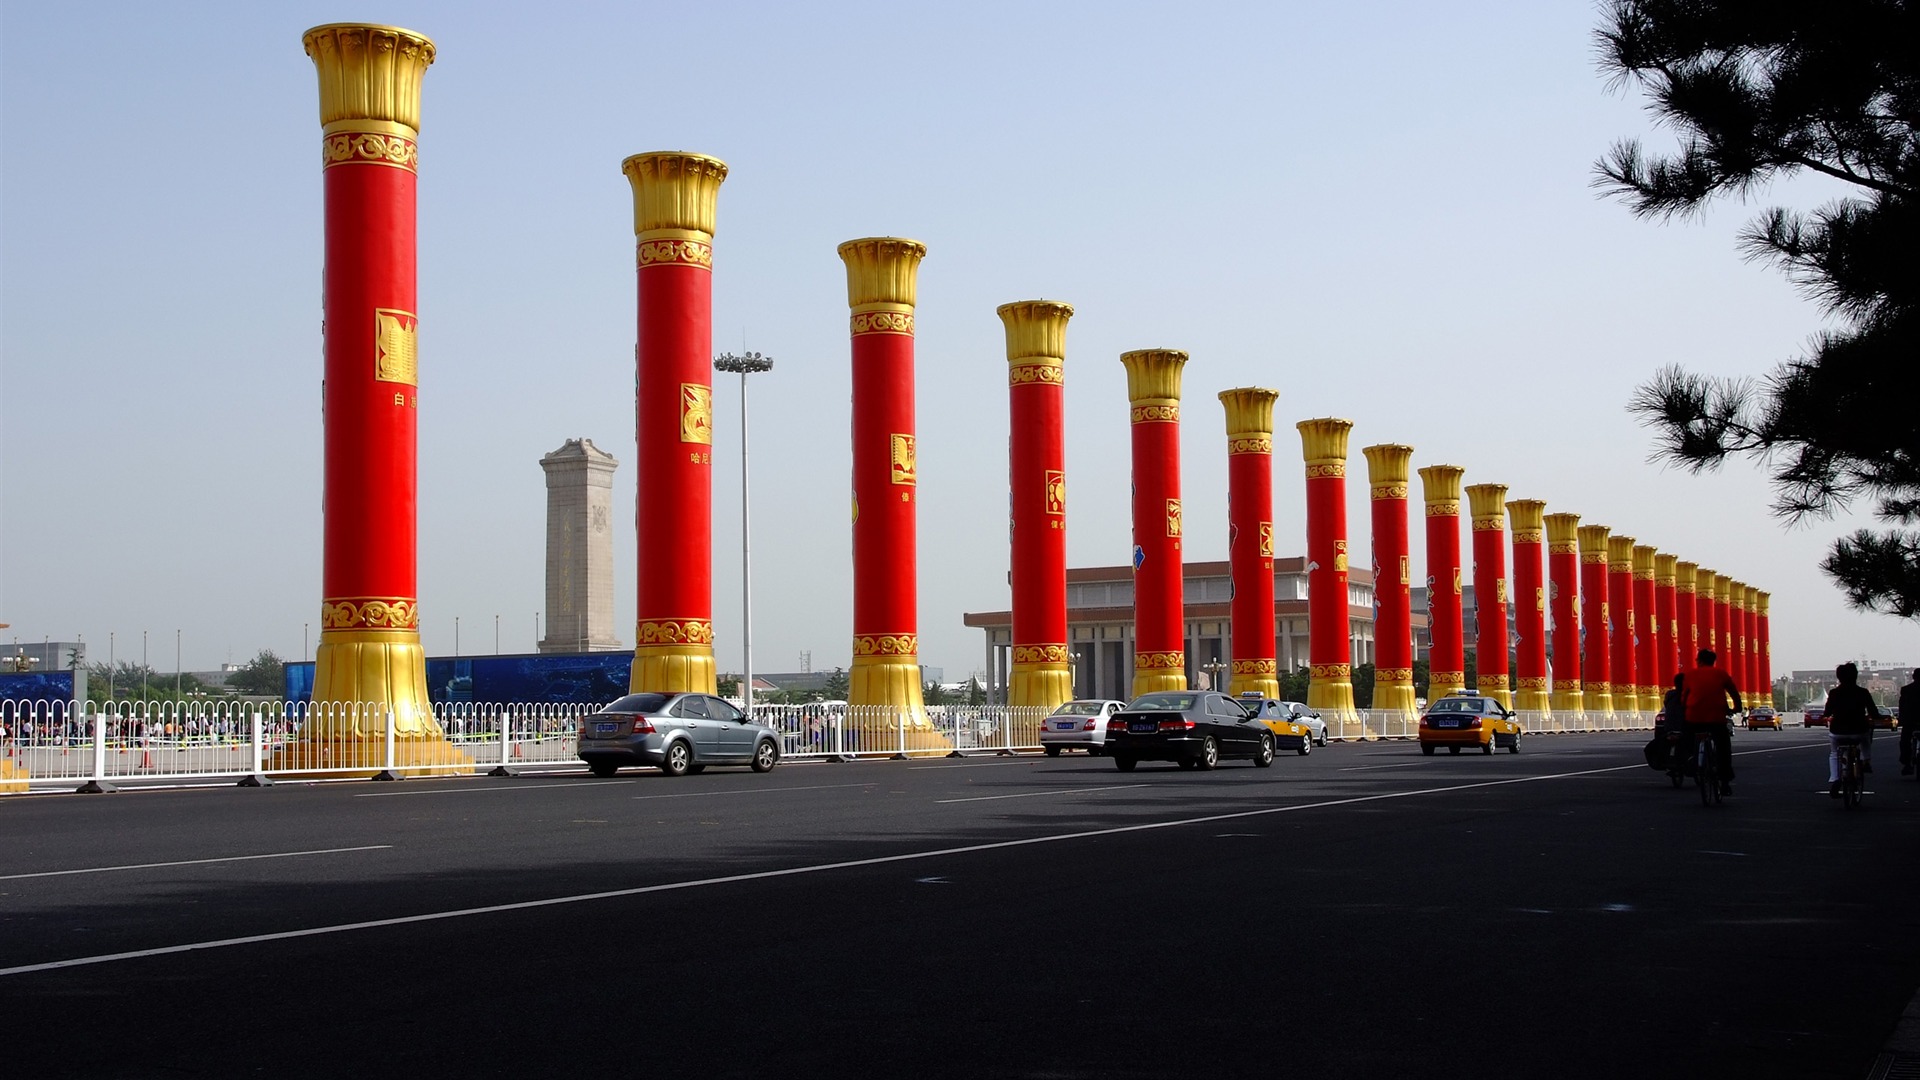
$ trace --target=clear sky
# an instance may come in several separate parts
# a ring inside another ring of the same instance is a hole
[[[0,616],[23,641],[83,635],[99,660],[113,631],[124,660],[150,630],[161,670],[179,628],[189,670],[245,659],[264,646],[294,659],[320,605],[320,273],[322,232],[316,78],[299,38],[311,24],[367,18],[424,32],[440,52],[425,81],[420,183],[420,600],[428,652],[488,652],[530,650],[543,597],[544,454],[582,435],[619,457],[615,506],[633,505],[633,236],[623,156],[663,148],[712,153],[732,166],[720,197],[714,281],[715,352],[755,348],[778,362],[753,384],[756,667],[846,666],[850,653],[849,362],[841,240],[885,233],[924,240],[918,331],[922,659],[957,679],[982,664],[983,643],[960,614],[1008,607],[1004,301],[1045,297],[1075,304],[1067,355],[1069,557],[1073,565],[1124,564],[1129,548],[1125,349],[1188,349],[1183,476],[1189,559],[1225,558],[1225,456],[1219,389],[1260,384],[1280,390],[1276,463],[1280,553],[1305,546],[1297,419],[1335,414],[1355,421],[1353,448],[1393,440],[1491,481],[1772,591],[1776,671],[1847,659],[1920,660],[1913,624],[1849,611],[1815,565],[1841,521],[1787,531],[1769,515],[1765,478],[1746,462],[1699,478],[1648,464],[1649,441],[1622,404],[1658,365],[1749,375],[1797,352],[1822,319],[1772,268],[1742,262],[1732,236],[1764,204],[1821,202],[1834,192],[1802,183],[1674,225],[1645,224],[1589,189],[1591,162],[1622,135],[1664,143],[1634,94],[1610,91],[1594,67],[1590,3],[862,4],[94,3],[79,1],[0,8]],[[716,380],[714,601],[721,667],[739,663],[737,389]],[[632,636],[634,535],[624,520],[616,538],[616,626]],[[1356,566],[1366,566],[1366,484],[1349,483]]]

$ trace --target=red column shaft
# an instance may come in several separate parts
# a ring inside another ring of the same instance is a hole
[[[1135,654],[1180,652],[1184,656],[1184,638],[1178,410],[1168,419],[1137,419],[1130,425],[1133,478],[1132,519],[1135,571]]]
[[[1556,692],[1581,689],[1583,667],[1581,653],[1581,618],[1579,613],[1580,567],[1578,550],[1571,542],[1559,546],[1549,554],[1550,592],[1550,608],[1552,619],[1552,678]]]
[[[666,625],[702,628],[693,632],[711,645],[711,464],[712,460],[711,319],[711,248],[701,244],[706,258],[639,260],[637,275],[636,423],[637,480],[636,521],[636,596],[641,645],[676,639],[657,637]]]
[[[1428,513],[1426,520],[1427,586],[1429,621],[1429,672],[1464,672],[1464,627],[1460,530],[1456,503],[1452,513]]]
[[[1581,578],[1581,604],[1583,631],[1583,691],[1589,708],[1599,708],[1601,703],[1594,695],[1610,695],[1613,676],[1611,665],[1609,624],[1613,616],[1609,596],[1609,571],[1605,553],[1582,552]]]
[[[1306,484],[1306,522],[1307,540],[1310,662],[1316,673],[1326,669],[1346,669],[1347,673],[1326,678],[1350,678],[1351,643],[1345,467],[1309,466]]]
[[[1630,711],[1637,709],[1637,684],[1634,642],[1635,625],[1630,555],[1624,565],[1613,565],[1610,554],[1608,573],[1607,592],[1612,619],[1608,630],[1611,676],[1615,710]]]
[[[1677,593],[1673,584],[1656,580],[1654,594],[1656,622],[1657,679],[1662,692],[1671,687],[1679,668],[1679,655],[1676,625],[1677,621]]]
[[[1720,648],[1715,617],[1715,606],[1713,594],[1713,574],[1705,573],[1701,584],[1697,586],[1696,605],[1696,655],[1699,650],[1712,650],[1718,653]]]
[[[1060,383],[1035,380],[1010,386],[1010,478],[1012,529],[1011,576],[1014,646],[1064,645],[1069,641],[1065,591],[1066,569],[1063,391]]]
[[[1753,690],[1761,695],[1763,700],[1771,702],[1771,689],[1773,680],[1771,672],[1770,619],[1769,614],[1760,614],[1757,620],[1757,632],[1759,640],[1758,662],[1759,666],[1759,683]]]
[[[1694,666],[1698,645],[1696,640],[1697,602],[1694,590],[1694,580],[1697,567],[1690,563],[1681,565],[1674,598],[1676,631],[1677,673],[1683,674]]]
[[[416,176],[412,167],[349,160],[324,169],[325,251],[323,596],[330,605],[352,603],[355,616],[328,623],[340,627],[417,628],[417,553]],[[388,605],[388,620],[372,615],[368,600]],[[396,602],[406,605],[404,621],[394,622]]]
[[[1765,690],[1765,685],[1760,678],[1758,656],[1758,617],[1750,602],[1743,615],[1743,669],[1745,681],[1741,684],[1744,694],[1757,694]]]
[[[853,489],[857,510],[853,531],[854,590],[853,615],[855,639],[873,636],[917,636],[917,540],[914,343],[910,328],[905,332],[857,332],[852,339],[852,382]]]
[[[1713,606],[1715,631],[1718,644],[1716,651],[1719,656],[1719,665],[1738,679],[1737,659],[1734,652],[1734,629],[1732,624],[1730,604],[1720,599],[1717,591]]]
[[[1515,628],[1519,639],[1516,652],[1516,688],[1546,689],[1547,667],[1547,642],[1546,619],[1547,590],[1544,580],[1544,544],[1538,533],[1530,533],[1528,539],[1516,530],[1513,543],[1513,565]]]
[[[1658,670],[1656,589],[1653,578],[1636,575],[1633,582],[1635,619],[1634,634],[1636,685],[1647,687],[1660,687]]]
[[[1414,658],[1411,625],[1411,588],[1409,518],[1405,484],[1398,486],[1398,496],[1381,495],[1377,485],[1370,503],[1375,597],[1378,607],[1375,629],[1375,670],[1412,668]]]
[[[1489,685],[1504,686],[1509,672],[1509,643],[1506,586],[1506,536],[1504,528],[1475,528],[1473,536],[1474,580],[1476,595],[1476,670],[1483,688]]]
[[[1274,619],[1274,580],[1272,443],[1269,435],[1262,448],[1254,437],[1241,440],[1253,445],[1238,450],[1229,442],[1229,559],[1232,589],[1230,606],[1232,658],[1236,674],[1256,669],[1252,662],[1260,662],[1258,672],[1273,672],[1276,655]],[[1236,691],[1252,687],[1257,676],[1237,679],[1229,685]]]

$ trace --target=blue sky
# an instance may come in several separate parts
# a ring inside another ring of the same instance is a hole
[[[960,613],[1006,608],[1006,397],[999,303],[1042,296],[1075,304],[1067,357],[1069,556],[1074,565],[1124,563],[1128,546],[1124,349],[1188,349],[1183,455],[1190,559],[1224,557],[1226,467],[1218,389],[1247,384],[1280,389],[1276,499],[1282,552],[1304,546],[1296,419],[1334,414],[1355,420],[1354,443],[1410,442],[1418,465],[1440,461],[1774,591],[1775,669],[1917,658],[1912,624],[1850,612],[1814,566],[1840,521],[1786,531],[1768,515],[1765,479],[1747,463],[1699,478],[1658,467],[1623,401],[1660,364],[1751,375],[1799,350],[1822,319],[1774,270],[1740,261],[1732,236],[1763,205],[1824,201],[1833,191],[1797,182],[1680,224],[1645,224],[1589,189],[1591,162],[1622,135],[1663,143],[1634,94],[1610,91],[1594,68],[1589,4],[1449,4],[490,5],[398,2],[372,11],[306,3],[153,5],[70,2],[0,12],[0,620],[23,638],[133,639],[181,630],[189,669],[245,659],[264,646],[294,658],[319,603],[321,214],[316,79],[299,41],[307,26],[364,17],[429,34],[440,54],[425,80],[420,183],[421,434],[420,595],[429,652],[477,652],[530,650],[543,595],[544,491],[539,456],[583,435],[620,458],[615,505],[633,504],[631,202],[619,160],[647,149],[690,149],[724,158],[714,284],[715,352],[752,347],[778,361],[754,386],[755,655],[760,670],[845,665],[850,637],[848,350],[841,240],[884,233],[924,240],[918,327],[922,659],[958,678],[981,664],[982,644]],[[715,608],[721,666],[739,664],[736,384],[716,382]],[[632,634],[633,535],[616,536],[616,626]],[[1351,484],[1355,552],[1365,551],[1365,485]]]

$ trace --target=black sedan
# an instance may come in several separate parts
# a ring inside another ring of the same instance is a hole
[[[1142,694],[1108,720],[1106,753],[1121,771],[1132,771],[1141,760],[1174,761],[1182,769],[1213,769],[1222,758],[1250,758],[1257,767],[1270,767],[1275,756],[1273,731],[1224,694],[1202,691],[1167,691]]]

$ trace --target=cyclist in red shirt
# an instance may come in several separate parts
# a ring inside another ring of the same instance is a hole
[[[1698,666],[1684,675],[1686,734],[1683,760],[1691,760],[1698,740],[1705,737],[1712,740],[1720,777],[1720,795],[1730,795],[1733,776],[1729,706],[1737,713],[1743,706],[1739,692],[1730,674],[1715,666],[1716,654],[1712,649],[1701,649],[1697,655]]]

